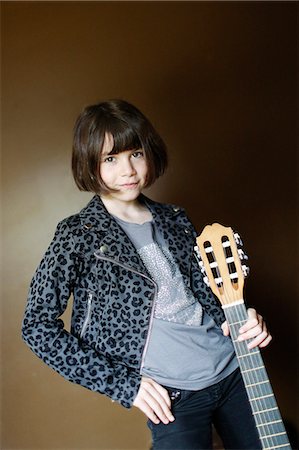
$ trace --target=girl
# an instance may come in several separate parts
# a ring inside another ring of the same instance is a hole
[[[76,121],[74,132],[72,166],[74,178],[79,189],[96,193],[84,210],[59,222],[54,238],[32,280],[22,330],[24,340],[35,353],[66,379],[108,396],[126,407],[137,406],[148,418],[148,425],[152,432],[154,449],[212,449],[211,424],[215,424],[226,448],[237,449],[258,449],[260,446],[226,323],[220,306],[204,283],[193,252],[196,233],[183,209],[177,206],[157,203],[142,195],[143,189],[151,185],[166,170],[167,160],[165,144],[146,117],[134,106],[122,100],[112,100],[85,108]],[[272,340],[262,319],[253,309],[248,309],[248,321],[240,330],[239,340],[254,338],[248,347],[264,347]],[[65,310],[71,293],[74,298],[70,334],[66,331],[60,317]]]

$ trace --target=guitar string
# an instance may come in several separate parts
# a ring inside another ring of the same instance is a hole
[[[253,402],[251,402],[252,412],[262,411],[267,409],[264,400],[260,398],[263,394],[259,392],[261,390],[263,393],[263,385],[258,385],[258,383],[262,378],[258,377],[255,371],[249,372],[243,372],[244,380],[245,385],[247,385],[248,394],[250,399],[255,398],[259,398],[255,405]],[[239,363],[243,370],[256,367],[259,365],[258,355],[251,355],[246,343],[243,341],[240,342],[236,341],[235,346],[239,348],[239,351],[241,355],[249,352],[249,356],[243,357],[248,359],[248,361],[242,359]],[[230,312],[233,314],[228,314],[232,321],[236,321],[235,318],[236,316],[238,322],[242,320],[242,322],[246,323],[246,318],[244,318],[244,314],[246,314],[246,310],[241,307],[244,305],[236,305],[236,313]],[[270,420],[263,421],[263,415],[254,415],[254,419],[256,424],[259,436],[267,435],[264,423],[266,423]],[[234,331],[234,339],[238,337],[238,332],[236,328]],[[260,439],[262,444],[265,439],[263,441]],[[252,349],[251,351],[257,351]]]
[[[248,356],[252,364],[255,359],[254,367],[262,366],[261,372],[256,372],[254,371],[247,373],[248,379],[251,380],[250,383],[263,380],[263,375],[267,377],[265,380],[267,383],[255,386],[258,393],[261,392],[260,398],[257,398],[255,408],[259,411],[264,411],[265,420],[258,415],[255,417],[258,424],[261,420],[261,426],[259,427],[264,433],[262,444],[269,448],[270,445],[274,445],[273,441],[276,435],[276,439],[278,439],[276,433],[280,430],[282,442],[285,437],[287,442],[284,446],[288,446],[290,448],[287,435],[278,409],[274,410],[270,413],[268,410],[272,406],[277,407],[276,400],[269,380],[267,374],[261,354],[258,348],[258,353],[254,353]],[[242,317],[242,312],[246,313],[246,309],[244,304],[236,305],[236,311],[237,322],[239,322]],[[270,423],[278,419],[280,423],[281,430],[274,429],[280,426]],[[225,300],[229,302],[229,298],[226,291],[225,286],[223,287]],[[237,291],[233,291],[234,295],[234,300],[239,300]],[[244,348],[248,353],[247,345],[245,342],[241,341]],[[234,329],[236,337],[238,333]],[[237,340],[236,346],[240,345]],[[252,350],[256,352],[256,349],[250,349]],[[231,311],[233,316],[233,308]],[[236,320],[232,318],[234,323]],[[251,409],[254,409],[253,404]],[[269,426],[264,424],[269,423]],[[253,398],[257,397],[255,394]],[[260,377],[256,374],[259,373]],[[231,310],[227,310],[228,313]]]
[[[261,411],[266,410],[263,414],[264,414],[267,420],[263,421],[262,417],[256,416],[255,419],[256,424],[260,425],[258,430],[261,437],[263,430],[265,439],[261,440],[261,445],[265,448],[271,448],[270,445],[275,445],[268,441],[273,441],[273,437],[270,435],[275,434],[275,430],[273,430],[273,424],[265,425],[264,424],[272,421],[269,419],[271,418],[270,414],[267,410],[268,409],[265,402],[264,398],[259,398],[256,405],[256,409]],[[251,384],[254,384],[256,388],[258,386],[257,391],[261,390],[261,394],[267,395],[267,386],[262,385],[256,385],[256,382],[258,382],[255,377],[255,372],[247,374]],[[244,321],[242,316],[242,312],[246,313],[246,309],[244,305],[237,305],[236,312],[237,321]],[[264,372],[266,374],[263,362],[259,351],[259,353],[253,355],[249,354],[249,358],[251,361],[256,360],[255,365],[261,361],[263,366]],[[223,287],[224,293],[223,295],[227,303],[230,303],[229,298],[226,292],[225,286]],[[267,383],[269,391],[268,394],[274,395],[269,381],[267,379]],[[240,343],[236,342],[236,346],[241,344],[242,341],[243,346],[246,345],[245,351],[248,353],[247,344],[244,342],[242,340]],[[240,300],[236,297],[237,295],[237,291],[233,291],[235,301]],[[282,433],[287,437],[285,430],[282,429]],[[272,400],[273,401],[275,406],[275,398],[273,395]],[[275,419],[275,414],[274,412],[272,420]],[[215,256],[213,251],[213,257],[216,262]],[[230,315],[228,309],[227,311],[227,315]],[[287,443],[283,446],[287,446],[290,448]],[[218,272],[218,276],[220,276],[218,268],[217,267]],[[257,405],[259,401],[262,405]],[[280,414],[278,410],[278,419]],[[232,319],[234,322],[236,320]],[[266,427],[268,427],[266,431]],[[282,426],[283,429],[283,423]]]
[[[233,323],[236,322],[244,322],[245,324],[246,320],[242,316],[242,310],[236,304],[235,311],[235,315],[233,310],[227,309],[226,313],[228,321]],[[240,300],[236,291],[232,290],[233,296],[232,300],[227,292],[227,288],[224,282],[222,283],[223,291],[223,296],[225,300],[225,304],[231,303],[231,300],[236,301]],[[249,385],[253,385],[257,386],[257,380],[254,371],[247,373],[247,376],[244,376],[244,384]],[[252,368],[255,367],[253,358],[249,350],[245,349],[243,353],[249,352],[249,365],[246,366],[246,361],[239,361],[240,368],[242,372],[241,366],[245,365],[245,370],[250,364]],[[238,331],[233,329],[232,332],[235,343],[235,347],[239,347],[240,352],[242,355],[242,347],[244,343],[243,341],[239,342],[236,340],[238,335]],[[253,416],[259,436],[261,439],[261,434],[263,430],[261,429],[263,424],[260,420],[259,416]],[[251,403],[252,412],[255,412],[254,407]],[[263,441],[260,439],[260,442],[263,448],[264,445]],[[249,387],[246,388],[249,389]],[[251,395],[248,396],[251,397]]]
[[[267,437],[266,427],[264,423],[270,422],[270,415],[267,409],[267,403],[263,395],[266,393],[266,387],[264,384],[260,385],[258,384],[262,379],[263,372],[260,377],[258,376],[256,370],[244,373],[244,383],[251,387],[246,388],[251,390],[250,397],[253,398],[258,398],[255,405],[250,401],[252,412],[265,411],[265,413],[254,415],[255,424],[259,426],[257,431],[260,437],[265,437],[265,439],[259,439],[263,448],[265,444],[267,449],[271,443],[271,438]],[[260,353],[254,354],[250,352],[258,350],[248,349],[246,341],[237,342],[238,333],[236,328],[234,334],[235,346],[239,348],[240,352],[249,353],[248,358],[249,362],[246,366],[246,361],[240,361],[240,365],[244,365],[246,370],[257,366],[261,359]],[[232,321],[242,322],[245,320],[242,313],[247,313],[244,304],[236,305],[234,316],[234,310],[227,310],[228,316],[233,316]],[[230,303],[229,295],[227,292],[225,284],[223,282],[223,287],[224,297],[227,303]],[[236,301],[240,300],[237,291],[232,290],[233,294],[233,300]],[[262,414],[264,415],[266,420],[264,422]],[[233,319],[235,315],[237,320]]]
[[[250,358],[252,363],[254,361],[253,367],[263,366],[262,372],[247,372],[245,376],[245,383],[251,384],[265,380],[267,381],[267,383],[259,385],[258,384],[249,388],[253,397],[250,398],[259,398],[253,403],[252,401],[253,412],[266,411],[263,413],[255,415],[256,422],[259,426],[260,436],[265,438],[262,441],[266,448],[273,444],[273,439],[272,434],[275,434],[275,430],[273,429],[273,425],[267,426],[266,423],[272,422],[277,411],[267,411],[272,405],[274,398],[264,398],[264,395],[273,395],[269,381],[264,376],[266,374],[260,353],[256,354],[252,354]],[[237,305],[238,312],[237,317],[246,313],[245,308],[241,309],[243,305]],[[246,353],[247,344],[245,342],[239,343],[237,341],[236,345],[241,345]],[[247,370],[246,364],[241,364],[244,365]],[[256,351],[256,348],[251,350]],[[256,374],[259,373],[259,376]]]
[[[263,429],[260,431],[264,431],[265,437],[264,441],[266,441],[261,445],[265,445],[264,449],[265,448],[272,448],[274,444],[270,444],[269,440],[274,441],[271,435],[275,435],[275,430],[273,430],[274,425],[270,423],[269,425],[263,425],[270,422],[271,422],[270,418],[274,419],[279,419],[281,422],[281,433],[282,439],[284,435],[287,441],[288,440],[280,415],[279,410],[276,410],[272,418],[267,409],[268,409],[266,400],[260,398],[257,400],[256,409],[267,412],[266,418],[268,415],[269,419],[263,420],[262,414],[266,414],[261,412],[261,417],[256,416],[256,423],[259,423],[260,420],[262,426],[258,427]],[[261,389],[262,394],[267,394],[267,388],[268,388],[269,392],[268,392],[271,396],[270,401],[272,396],[272,402],[275,406],[276,401],[275,400],[270,382],[267,380],[267,385],[259,385],[259,389]],[[260,352],[248,356],[251,359],[255,359],[255,365],[262,363],[263,371],[264,371],[261,375],[265,374],[267,379],[267,375],[264,365]],[[246,310],[245,305],[237,305],[236,311],[237,311],[236,315],[237,319],[241,319],[246,322],[246,318],[241,317],[243,312],[246,317]],[[255,377],[254,377],[255,373],[247,373],[248,377],[251,381],[255,381]],[[280,443],[280,446],[291,448],[288,443],[284,444]],[[246,345],[245,350],[248,354],[247,344],[241,341],[243,346]],[[224,291],[224,296],[228,301],[229,299]],[[237,341],[236,345],[240,345],[241,343]],[[236,296],[233,300],[239,300]],[[253,374],[253,379],[249,376]],[[264,406],[259,405],[258,402],[262,402],[260,403]],[[237,320],[232,319],[234,323]],[[267,430],[266,431],[265,426],[268,426]],[[263,433],[259,433],[260,437]],[[235,292],[237,296],[237,291],[232,291]],[[263,378],[257,378],[260,380]],[[275,413],[276,415],[278,417],[275,417]],[[252,383],[250,382],[250,384],[254,384]],[[272,445],[272,447],[269,446]]]
[[[255,367],[261,358],[258,358],[259,354],[255,355],[250,354],[253,349],[248,350],[247,344],[243,341],[239,342],[236,339],[238,335],[237,330],[234,330],[234,334],[235,346],[239,347],[241,354],[243,345],[244,354],[249,352],[249,362],[251,363],[251,367]],[[259,379],[255,371],[247,372],[246,377],[244,374],[244,383],[248,384],[245,379],[249,379],[249,385],[254,385],[257,391],[261,390],[262,395],[263,393],[263,385],[258,385]],[[266,406],[266,401],[258,395],[255,406],[251,401],[251,405],[253,412],[256,412],[255,409],[263,411],[268,409]],[[263,435],[267,435],[266,430],[264,423],[270,422],[270,419],[265,422],[262,421],[262,417],[258,416],[254,417],[256,425],[259,425],[259,430],[257,430],[260,438],[263,430],[264,431]],[[247,309],[241,307],[244,305],[236,305],[235,312],[236,310],[236,322],[244,322],[244,318],[242,316],[242,312]],[[227,292],[225,282],[224,284],[222,280],[223,295],[227,304],[230,303],[229,296]],[[264,445],[264,440],[268,448],[270,443],[268,437],[262,440],[260,439],[262,447]],[[238,292],[233,290],[233,301],[241,300],[238,297]],[[245,369],[247,369],[248,365],[246,367],[246,361],[243,361],[243,363],[239,362],[240,365],[245,365]],[[235,323],[234,315],[232,309],[232,316],[231,320]],[[228,310],[227,312],[228,320],[231,315]],[[217,266],[218,276],[221,276],[219,272],[219,266]],[[252,398],[256,397],[255,393]],[[265,415],[269,415],[267,411]],[[215,255],[213,255],[213,256],[216,261]],[[254,363],[254,360],[258,360]],[[267,391],[265,389],[264,393]]]
[[[241,341],[242,344],[236,342],[237,347],[239,345],[246,349],[244,351],[250,352],[249,359],[253,367],[262,367],[261,372],[255,371],[247,372],[244,378],[249,380],[249,384],[257,383],[266,380],[268,382],[264,384],[255,384],[254,388],[252,388],[253,394],[252,399],[257,397],[257,400],[251,401],[253,412],[264,411],[266,412],[255,415],[256,422],[259,426],[259,432],[260,436],[265,438],[260,442],[268,448],[272,440],[270,436],[273,434],[270,430],[274,428],[270,425],[270,429],[266,428],[266,423],[270,422],[271,413],[268,411],[269,407],[268,403],[272,404],[273,398],[269,397],[265,397],[265,395],[272,395],[270,382],[264,377],[266,374],[264,364],[259,349],[252,349],[249,351],[247,347],[247,343]],[[246,315],[246,309],[244,305],[239,305],[237,308],[237,316],[241,315],[243,310]],[[251,354],[252,350],[254,354]]]

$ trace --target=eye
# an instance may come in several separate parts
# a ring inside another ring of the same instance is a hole
[[[144,154],[143,150],[137,150],[139,151],[134,151],[132,154],[133,157],[136,158],[140,158],[144,156]]]
[[[114,162],[116,158],[113,156],[109,156],[105,158],[104,157],[104,162],[110,163]]]

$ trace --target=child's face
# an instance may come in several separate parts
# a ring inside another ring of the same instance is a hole
[[[147,168],[144,152],[142,149],[138,150],[127,150],[115,155],[108,155],[113,147],[113,139],[111,135],[106,134],[101,156],[100,171],[100,176],[108,188],[113,189],[108,195],[109,197],[125,201],[133,201],[138,197],[146,182]]]

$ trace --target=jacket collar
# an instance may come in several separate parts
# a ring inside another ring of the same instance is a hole
[[[98,195],[95,195],[83,209],[79,212],[80,222],[83,230],[88,231],[92,229],[94,230],[105,231],[110,227],[111,217],[104,205],[101,199]]]
[[[148,273],[136,249],[123,230],[108,212],[103,203],[100,197],[96,194],[87,205],[79,214],[82,230],[86,233],[98,231],[100,235],[99,247],[96,253],[101,252],[101,247],[105,249],[105,255],[113,259],[142,272]],[[140,199],[148,207],[152,214],[155,224],[162,233],[168,247],[171,251],[187,283],[189,283],[190,267],[190,259],[193,251],[195,232],[191,227],[190,223],[185,215],[181,216],[182,209],[174,205],[164,204],[156,202],[141,194]],[[175,217],[180,215],[180,219]]]
[[[100,196],[95,195],[86,206],[81,210],[79,214],[80,220],[82,226],[84,230],[95,229],[101,231],[105,231],[109,230],[111,226],[112,218],[101,200]],[[153,201],[141,193],[139,199],[148,207],[152,214],[154,221],[158,221],[162,218],[165,218],[166,220],[174,218],[181,210],[179,207],[171,205],[163,204]]]

